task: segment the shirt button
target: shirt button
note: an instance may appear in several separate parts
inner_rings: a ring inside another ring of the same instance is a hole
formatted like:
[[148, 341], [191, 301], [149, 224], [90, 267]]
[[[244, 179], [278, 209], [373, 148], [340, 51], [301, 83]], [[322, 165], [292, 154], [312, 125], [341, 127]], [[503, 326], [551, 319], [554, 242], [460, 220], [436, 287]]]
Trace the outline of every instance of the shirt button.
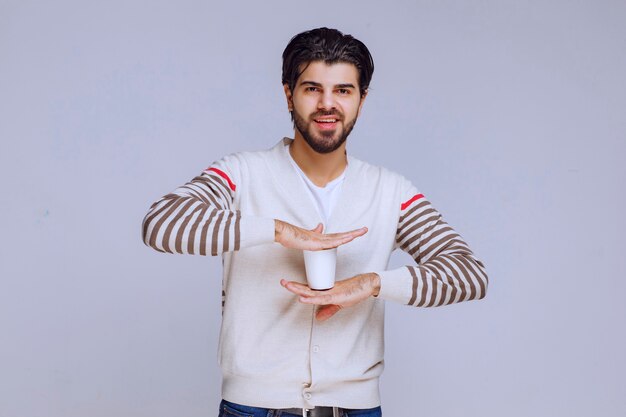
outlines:
[[312, 350], [313, 350], [314, 353], [318, 353], [320, 349], [318, 345], [314, 345]]
[[308, 400], [310, 400], [312, 397], [311, 393], [308, 393], [308, 392], [304, 394], [304, 398]]

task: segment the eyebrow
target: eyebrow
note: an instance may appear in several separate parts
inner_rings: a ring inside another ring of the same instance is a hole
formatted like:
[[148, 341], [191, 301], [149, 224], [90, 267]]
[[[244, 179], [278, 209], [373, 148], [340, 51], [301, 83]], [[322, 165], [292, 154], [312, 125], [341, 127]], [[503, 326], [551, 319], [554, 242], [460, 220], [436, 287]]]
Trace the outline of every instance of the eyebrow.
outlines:
[[[306, 81], [306, 80], [299, 83], [302, 85], [309, 85], [317, 87], [322, 87], [322, 84], [317, 82], [311, 81]], [[350, 88], [354, 89], [356, 88], [353, 84], [349, 83], [341, 83], [343, 84], [338, 84], [333, 87], [336, 88]]]

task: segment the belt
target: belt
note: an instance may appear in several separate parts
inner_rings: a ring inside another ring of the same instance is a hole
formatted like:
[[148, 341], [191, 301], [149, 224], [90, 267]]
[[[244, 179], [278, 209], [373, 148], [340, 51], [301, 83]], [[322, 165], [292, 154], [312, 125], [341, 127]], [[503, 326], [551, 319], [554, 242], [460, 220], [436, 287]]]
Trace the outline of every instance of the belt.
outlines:
[[301, 408], [279, 409], [283, 413], [287, 413], [305, 417], [340, 417], [340, 408], [336, 407], [321, 406], [317, 406], [311, 409]]

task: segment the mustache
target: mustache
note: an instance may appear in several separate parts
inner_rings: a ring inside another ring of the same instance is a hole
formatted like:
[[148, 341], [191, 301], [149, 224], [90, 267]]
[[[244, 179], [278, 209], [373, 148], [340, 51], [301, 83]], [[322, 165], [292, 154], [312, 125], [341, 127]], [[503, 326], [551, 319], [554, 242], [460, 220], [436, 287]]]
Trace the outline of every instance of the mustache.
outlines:
[[327, 116], [333, 116], [337, 118], [337, 119], [341, 119], [344, 117], [343, 116], [340, 112], [332, 111], [321, 111], [323, 112], [318, 112], [311, 115], [311, 118], [315, 118]]

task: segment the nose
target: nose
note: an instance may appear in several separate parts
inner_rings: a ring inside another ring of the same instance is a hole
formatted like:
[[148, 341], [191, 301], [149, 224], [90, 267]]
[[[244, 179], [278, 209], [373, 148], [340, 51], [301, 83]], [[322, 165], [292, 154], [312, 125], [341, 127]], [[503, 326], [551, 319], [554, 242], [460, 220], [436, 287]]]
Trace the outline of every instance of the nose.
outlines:
[[318, 103], [318, 109], [323, 110], [331, 110], [336, 108], [336, 104], [334, 95], [333, 94], [332, 90], [326, 90], [320, 95]]

